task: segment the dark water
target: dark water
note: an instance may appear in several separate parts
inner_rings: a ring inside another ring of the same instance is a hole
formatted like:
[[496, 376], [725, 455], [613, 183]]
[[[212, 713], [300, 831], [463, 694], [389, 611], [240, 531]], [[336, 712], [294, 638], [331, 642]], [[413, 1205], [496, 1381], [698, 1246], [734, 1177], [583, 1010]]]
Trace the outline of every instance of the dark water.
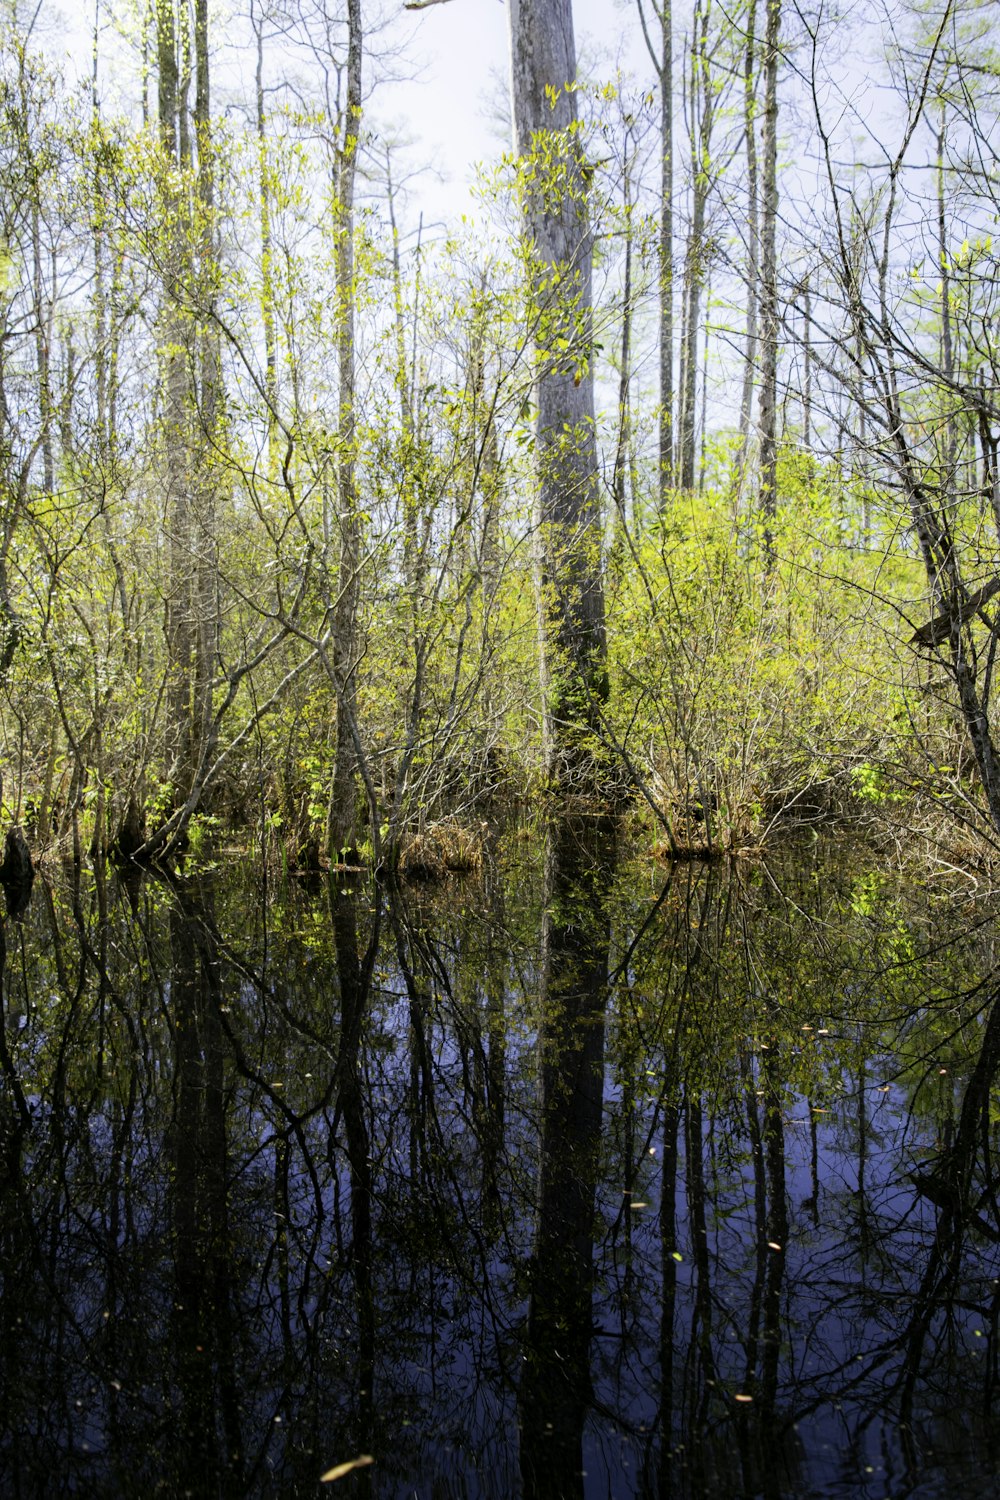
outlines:
[[[753, 863], [661, 869], [625, 856], [611, 828], [592, 823], [502, 839], [479, 879], [435, 891], [296, 886], [243, 862], [169, 886], [151, 878], [127, 891], [110, 871], [39, 882], [22, 921], [6, 920], [0, 1095], [0, 1493], [7, 1495], [315, 1495], [398, 1497], [983, 1497], [997, 1493], [1000, 1224], [997, 1196], [1000, 1036], [993, 906], [887, 876], [873, 859], [821, 842]], [[365, 1454], [375, 1461], [321, 1486], [322, 1473]]]

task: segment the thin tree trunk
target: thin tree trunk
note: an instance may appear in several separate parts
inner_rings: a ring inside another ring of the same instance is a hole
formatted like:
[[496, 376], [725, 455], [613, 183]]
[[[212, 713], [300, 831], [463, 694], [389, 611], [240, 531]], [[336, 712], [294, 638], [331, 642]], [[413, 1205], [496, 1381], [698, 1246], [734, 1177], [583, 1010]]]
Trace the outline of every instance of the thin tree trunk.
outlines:
[[[392, 265], [396, 367], [395, 379], [399, 396], [402, 434], [405, 452], [410, 452], [414, 440], [414, 427], [411, 370], [406, 345], [406, 312], [403, 290], [399, 233], [395, 209], [395, 188], [392, 178], [391, 154], [387, 148], [386, 156], [387, 201], [392, 239]], [[404, 575], [415, 599], [417, 591], [415, 574], [418, 562], [419, 546], [417, 505], [409, 483], [405, 477], [401, 499], [403, 511], [404, 541]], [[414, 334], [414, 356], [416, 347], [416, 328]], [[414, 305], [414, 319], [418, 309]]]
[[802, 285], [803, 301], [804, 378], [802, 406], [803, 428], [803, 444], [806, 454], [810, 454], [812, 435], [812, 350], [811, 331], [812, 315], [810, 277], [807, 273]]
[[764, 532], [764, 568], [767, 576], [773, 571], [775, 560], [774, 524], [777, 510], [777, 400], [778, 300], [776, 240], [778, 202], [777, 169], [777, 127], [778, 111], [777, 88], [781, 7], [781, 0], [768, 0], [764, 50], [765, 64], [765, 99], [763, 133], [763, 211], [761, 257], [762, 374], [759, 413], [761, 476], [760, 503]]
[[481, 310], [475, 315], [470, 346], [470, 383], [471, 387], [474, 482], [478, 491], [479, 505], [472, 499], [475, 514], [477, 509], [481, 519], [477, 537], [475, 527], [471, 533], [472, 565], [479, 575], [483, 612], [483, 711], [488, 746], [492, 746], [495, 711], [493, 686], [488, 657], [489, 633], [500, 576], [499, 559], [499, 519], [502, 488], [500, 457], [494, 407], [486, 392], [485, 327], [488, 308], [486, 274], [484, 269], [480, 286]]
[[698, 424], [698, 492], [703, 494], [706, 480], [707, 454], [707, 426], [710, 332], [708, 317], [708, 311], [711, 305], [711, 273], [710, 268], [706, 275], [705, 295], [706, 311], [701, 364], [701, 391], [700, 412]]
[[685, 260], [684, 283], [684, 318], [678, 442], [678, 472], [680, 488], [690, 490], [694, 488], [696, 465], [698, 343], [701, 321], [701, 296], [706, 274], [705, 232], [708, 196], [710, 188], [710, 156], [714, 114], [714, 104], [707, 47], [711, 0], [698, 0], [695, 11], [691, 63], [691, 114], [690, 143], [692, 159], [692, 217]]
[[[95, 166], [93, 183], [92, 218], [94, 277], [95, 354], [94, 363], [97, 418], [98, 449], [103, 458], [108, 448], [107, 411], [108, 372], [107, 367], [108, 316], [107, 304], [105, 234], [103, 224], [102, 201], [104, 175], [99, 166]], [[100, 123], [98, 88], [99, 32], [100, 0], [94, 0], [93, 59], [91, 89], [91, 116], [96, 139]]]
[[337, 694], [336, 757], [328, 841], [334, 855], [352, 854], [357, 840], [358, 814], [358, 778], [356, 738], [357, 697], [355, 676], [362, 534], [356, 482], [354, 193], [362, 106], [362, 28], [360, 0], [347, 0], [348, 39], [346, 91], [338, 165], [338, 207], [336, 281], [338, 314], [339, 434], [338, 506], [340, 513], [341, 546], [337, 601], [334, 612], [333, 660]]
[[273, 254], [271, 220], [271, 188], [267, 149], [265, 96], [263, 78], [264, 50], [264, 17], [256, 18], [256, 7], [252, 5], [251, 20], [256, 36], [256, 58], [255, 89], [260, 211], [261, 265], [261, 314], [265, 355], [265, 396], [267, 407], [268, 451], [273, 465], [279, 399], [273, 271]]
[[937, 135], [937, 191], [938, 247], [941, 291], [941, 363], [948, 408], [945, 426], [945, 449], [942, 467], [944, 504], [951, 505], [955, 502], [955, 471], [957, 436], [952, 392], [955, 366], [954, 339], [951, 314], [950, 278], [951, 262], [949, 257], [945, 183], [946, 113], [942, 103], [940, 126]]
[[151, 41], [155, 23], [154, 12], [157, 0], [146, 0], [142, 13], [140, 53], [141, 95], [142, 122], [144, 129], [148, 128], [150, 120], [150, 91], [149, 87], [150, 73], [150, 58], [153, 47]]
[[189, 224], [185, 192], [181, 177], [187, 133], [180, 120], [184, 112], [173, 5], [161, 4], [155, 9], [158, 68], [158, 114], [164, 177], [163, 207], [165, 223], [162, 362], [165, 520], [168, 542], [167, 640], [170, 678], [168, 701], [168, 775], [181, 793], [186, 793], [194, 771], [193, 722], [193, 687], [195, 644], [192, 578], [194, 568], [190, 489], [190, 430], [192, 401], [188, 357], [189, 331], [183, 306], [184, 288], [190, 266]]
[[673, 137], [672, 0], [663, 0], [658, 9], [653, 3], [653, 11], [659, 23], [659, 48], [654, 47], [642, 0], [637, 0], [638, 13], [645, 43], [658, 78], [660, 97], [660, 160], [659, 275], [660, 314], [659, 327], [659, 372], [660, 394], [658, 444], [659, 498], [661, 512], [665, 508], [674, 480], [673, 446], [674, 442], [673, 410], [674, 406], [673, 363], [674, 318], [673, 223]]
[[623, 185], [625, 224], [625, 250], [618, 406], [618, 437], [616, 446], [612, 485], [612, 492], [616, 510], [616, 530], [625, 523], [625, 486], [626, 464], [630, 440], [630, 407], [629, 394], [631, 374], [632, 288], [633, 231], [631, 183], [631, 164], [628, 159], [628, 142], [626, 137], [626, 154]]
[[[43, 488], [50, 494], [54, 488], [55, 476], [52, 431], [54, 414], [51, 383], [50, 343], [51, 331], [51, 300], [48, 296], [43, 265], [42, 228], [40, 198], [41, 184], [38, 180], [31, 194], [29, 212], [32, 260], [32, 313], [34, 329]], [[28, 54], [23, 49], [20, 55], [20, 103], [25, 123], [26, 169], [32, 176], [42, 177], [42, 168], [36, 160], [30, 137], [31, 106], [28, 97], [29, 81], [27, 76]]]
[[747, 269], [745, 285], [747, 299], [744, 370], [739, 419], [740, 441], [736, 465], [735, 484], [737, 492], [741, 491], [749, 443], [757, 358], [760, 257], [759, 186], [756, 138], [756, 101], [755, 78], [757, 49], [756, 38], [757, 0], [748, 0], [744, 61], [744, 128], [747, 175]]
[[209, 738], [212, 713], [212, 686], [219, 646], [219, 629], [216, 495], [222, 404], [219, 334], [214, 315], [218, 269], [213, 149], [211, 135], [208, 0], [195, 0], [195, 34], [196, 96], [194, 123], [197, 152], [197, 187], [201, 221], [199, 238], [201, 293], [199, 353], [200, 357], [200, 428], [195, 500], [196, 596], [197, 633], [194, 696], [195, 755], [200, 757]]
[[673, 90], [672, 67], [672, 0], [663, 0], [660, 12], [661, 44], [660, 58], [661, 148], [660, 261], [660, 337], [659, 341], [660, 381], [659, 458], [661, 511], [674, 482], [673, 461], [673, 343], [674, 331], [673, 302], [674, 292], [673, 253]]

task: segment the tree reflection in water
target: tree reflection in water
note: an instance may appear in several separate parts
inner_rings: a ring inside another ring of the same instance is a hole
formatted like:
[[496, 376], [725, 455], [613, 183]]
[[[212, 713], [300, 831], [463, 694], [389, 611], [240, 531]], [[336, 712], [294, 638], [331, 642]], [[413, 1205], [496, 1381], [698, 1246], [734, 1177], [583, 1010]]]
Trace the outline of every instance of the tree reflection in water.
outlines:
[[539, 999], [540, 1113], [537, 1219], [529, 1278], [530, 1297], [519, 1394], [521, 1471], [526, 1500], [584, 1495], [583, 1430], [587, 1410], [593, 1403], [590, 1375], [594, 1230], [603, 1106], [605, 1013], [608, 997], [608, 956], [610, 937], [610, 887], [615, 873], [616, 837], [614, 826], [604, 819], [554, 821], [547, 833]]
[[26, 914], [4, 923], [0, 1049], [0, 1371], [7, 1418], [0, 1441], [0, 1493], [122, 1494], [313, 1494], [326, 1468], [367, 1453], [376, 1461], [339, 1482], [339, 1493], [380, 1496], [930, 1496], [990, 1493], [995, 1481], [999, 1220], [995, 1169], [1000, 1022], [988, 901], [961, 908], [900, 887], [837, 851], [812, 850], [770, 866], [677, 867], [669, 876], [615, 855], [614, 830], [593, 822], [549, 829], [544, 859], [517, 837], [476, 882], [434, 891], [269, 886], [264, 870], [125, 887], [103, 868], [38, 883]]

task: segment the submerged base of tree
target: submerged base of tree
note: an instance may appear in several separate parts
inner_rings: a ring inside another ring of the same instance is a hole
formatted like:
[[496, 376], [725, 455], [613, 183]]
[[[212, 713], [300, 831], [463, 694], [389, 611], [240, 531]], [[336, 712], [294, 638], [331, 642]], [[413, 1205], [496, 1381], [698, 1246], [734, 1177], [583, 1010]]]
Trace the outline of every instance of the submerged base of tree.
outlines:
[[31, 896], [35, 873], [30, 851], [23, 829], [18, 825], [6, 831], [3, 860], [0, 864], [0, 885], [3, 889], [8, 915], [17, 915], [25, 909]]

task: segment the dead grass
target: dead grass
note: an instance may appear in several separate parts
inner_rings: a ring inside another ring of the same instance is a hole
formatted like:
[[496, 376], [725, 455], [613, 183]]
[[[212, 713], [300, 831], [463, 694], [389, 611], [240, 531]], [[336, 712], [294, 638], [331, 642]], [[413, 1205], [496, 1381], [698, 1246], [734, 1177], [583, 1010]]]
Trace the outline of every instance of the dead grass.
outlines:
[[484, 823], [468, 825], [449, 820], [430, 824], [402, 844], [398, 867], [400, 875], [409, 880], [440, 881], [452, 874], [477, 872], [482, 866], [484, 836], [488, 826]]

